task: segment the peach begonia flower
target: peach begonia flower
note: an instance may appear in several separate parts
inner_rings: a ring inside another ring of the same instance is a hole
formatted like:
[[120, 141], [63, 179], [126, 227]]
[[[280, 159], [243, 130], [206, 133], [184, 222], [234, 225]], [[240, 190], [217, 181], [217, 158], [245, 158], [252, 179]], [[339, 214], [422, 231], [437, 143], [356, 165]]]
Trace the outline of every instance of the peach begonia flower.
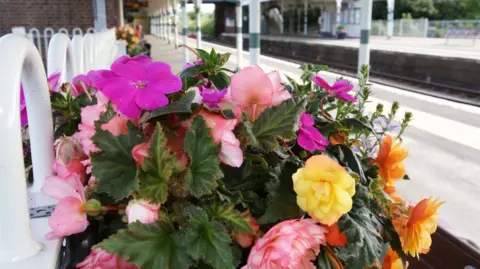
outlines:
[[149, 142], [144, 142], [134, 146], [132, 149], [132, 157], [141, 168], [143, 165], [143, 159], [148, 156]]
[[355, 181], [345, 168], [332, 159], [324, 155], [317, 155], [307, 159], [305, 168], [300, 168], [293, 176], [294, 190], [297, 195], [297, 203], [301, 209], [307, 212], [312, 218], [325, 225], [331, 225], [337, 222], [340, 217], [351, 210], [352, 206], [352, 198], [355, 193]]
[[397, 143], [396, 145], [393, 145], [393, 140], [391, 136], [387, 135], [383, 139], [381, 144], [380, 151], [375, 161], [379, 168], [378, 172], [383, 181], [384, 185], [388, 186], [392, 186], [394, 182], [401, 180], [405, 176], [406, 172], [405, 166], [403, 161], [408, 155], [408, 150], [404, 148], [401, 148], [401, 143]]
[[290, 93], [282, 87], [280, 75], [276, 72], [266, 73], [258, 66], [251, 66], [245, 68], [231, 77], [230, 93], [232, 102], [254, 120], [265, 108], [278, 105], [285, 100], [292, 97]]
[[106, 123], [101, 125], [101, 129], [105, 131], [109, 131], [112, 135], [117, 136], [128, 133], [128, 129], [127, 122], [128, 124], [128, 119], [120, 115], [115, 115]]
[[431, 197], [422, 200], [414, 206], [412, 204], [409, 208], [408, 216], [398, 218], [393, 220], [392, 222], [396, 230], [399, 235], [403, 250], [409, 255], [418, 257], [419, 254], [424, 254], [428, 253], [432, 242], [431, 235], [436, 231], [437, 225], [437, 220], [439, 215], [437, 211], [440, 206], [445, 203]]
[[242, 269], [267, 269], [271, 268], [280, 269], [315, 269], [316, 267], [312, 262], [320, 252], [320, 245], [325, 244], [325, 235], [326, 229], [317, 224], [313, 219], [295, 219], [291, 220], [287, 220], [277, 224], [268, 231], [262, 238], [258, 239], [250, 252], [247, 263]]
[[239, 245], [243, 248], [247, 248], [251, 246], [254, 242], [257, 236], [258, 230], [259, 232], [260, 227], [256, 222], [255, 218], [251, 216], [248, 210], [244, 212], [243, 211], [242, 215], [249, 225], [254, 232], [255, 233], [245, 233], [237, 234], [235, 235], [235, 239]]
[[80, 142], [76, 139], [72, 137], [61, 137], [54, 142], [55, 149], [55, 157], [52, 169], [56, 172], [59, 177], [63, 178], [67, 178], [73, 174], [78, 174], [82, 183], [85, 184], [86, 182], [86, 166], [81, 162], [87, 158], [87, 156], [83, 154], [82, 148]]

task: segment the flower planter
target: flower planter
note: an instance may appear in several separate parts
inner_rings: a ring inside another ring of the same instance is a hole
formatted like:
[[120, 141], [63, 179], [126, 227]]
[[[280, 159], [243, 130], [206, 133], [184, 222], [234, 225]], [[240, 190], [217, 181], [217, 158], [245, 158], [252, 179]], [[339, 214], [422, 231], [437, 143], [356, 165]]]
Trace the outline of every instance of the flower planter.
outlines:
[[343, 32], [338, 32], [337, 34], [337, 38], [340, 39], [345, 39], [347, 35], [347, 33]]

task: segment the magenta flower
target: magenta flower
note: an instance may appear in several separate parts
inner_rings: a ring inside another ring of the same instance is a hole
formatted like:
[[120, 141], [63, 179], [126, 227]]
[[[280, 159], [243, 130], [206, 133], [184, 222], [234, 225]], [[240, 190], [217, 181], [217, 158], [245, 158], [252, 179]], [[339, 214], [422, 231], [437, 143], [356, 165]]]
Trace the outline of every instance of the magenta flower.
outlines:
[[325, 147], [330, 143], [314, 126], [314, 120], [309, 114], [303, 113], [300, 119], [300, 125], [297, 139], [297, 143], [303, 148], [308, 151], [312, 152], [316, 150], [325, 150]]
[[50, 92], [51, 91], [56, 91], [58, 88], [59, 87], [58, 82], [61, 74], [59, 73], [61, 72], [56, 72], [52, 74], [47, 78], [47, 80]]
[[204, 65], [204, 62], [201, 60], [199, 60], [192, 63], [188, 62], [187, 62], [184, 64], [183, 69], [184, 70], [189, 68], [195, 66], [199, 65], [200, 66]]
[[219, 108], [218, 104], [223, 98], [226, 94], [228, 90], [227, 88], [224, 89], [220, 91], [216, 89], [213, 89], [207, 88], [203, 86], [199, 86], [199, 89], [202, 97], [203, 103], [207, 104], [212, 108]]
[[28, 121], [26, 103], [24, 93], [22, 85], [21, 84], [20, 93], [20, 105], [21, 125], [22, 127], [28, 124]]
[[73, 96], [77, 96], [81, 94], [84, 90], [89, 88], [93, 86], [91, 81], [88, 75], [84, 75], [82, 74], [83, 75], [78, 75], [72, 79], [72, 86], [73, 84], [72, 94]]
[[113, 63], [111, 67], [111, 73], [102, 73], [100, 81], [96, 81], [96, 85], [117, 107], [118, 111], [130, 118], [137, 118], [141, 115], [142, 109], [149, 110], [153, 110], [168, 105], [169, 101], [166, 95], [180, 91], [182, 87], [181, 79], [173, 74], [169, 65], [162, 62], [153, 62], [147, 57], [142, 55], [131, 58], [127, 56], [122, 56]]
[[333, 85], [328, 84], [324, 79], [319, 76], [314, 76], [313, 78], [312, 76], [312, 81], [320, 87], [326, 90], [328, 94], [329, 97], [333, 97], [341, 99], [350, 102], [356, 102], [357, 100], [356, 98], [351, 95], [347, 93], [353, 89], [353, 85], [348, 83], [348, 81], [344, 80], [340, 80], [336, 81]]

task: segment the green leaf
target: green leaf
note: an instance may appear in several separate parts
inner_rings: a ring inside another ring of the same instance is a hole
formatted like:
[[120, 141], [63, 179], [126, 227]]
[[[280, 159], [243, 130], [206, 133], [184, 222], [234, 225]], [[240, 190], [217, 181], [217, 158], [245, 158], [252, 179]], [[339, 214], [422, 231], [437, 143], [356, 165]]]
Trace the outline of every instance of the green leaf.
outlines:
[[273, 223], [281, 220], [297, 218], [301, 216], [302, 211], [298, 206], [296, 200], [296, 194], [293, 189], [293, 184], [292, 175], [302, 166], [290, 160], [287, 160], [275, 168], [271, 174], [272, 178], [266, 185], [266, 188], [269, 194], [268, 197], [267, 208], [265, 213], [257, 222], [261, 224]]
[[202, 73], [208, 70], [208, 69], [206, 66], [202, 65], [194, 65], [182, 71], [183, 72], [179, 75], [181, 76], [183, 82], [183, 78], [187, 77], [191, 77]]
[[51, 103], [52, 108], [58, 110], [64, 110], [68, 108], [68, 102], [64, 95], [62, 93], [58, 92], [52, 92], [50, 97]]
[[187, 249], [182, 246], [181, 241], [181, 236], [173, 229], [172, 225], [165, 222], [158, 221], [152, 224], [147, 225], [137, 222], [128, 225], [128, 229], [120, 231], [116, 234], [96, 245], [95, 248], [101, 248], [110, 253], [114, 253], [126, 259], [130, 262], [144, 269], [187, 269], [192, 262], [187, 253]]
[[363, 269], [367, 266], [371, 266], [373, 263], [378, 262], [382, 252], [383, 240], [379, 235], [382, 225], [377, 218], [375, 213], [370, 208], [370, 204], [367, 188], [361, 185], [357, 185], [356, 193], [353, 199], [353, 206], [349, 213], [342, 216], [338, 222], [340, 231], [344, 233], [348, 239], [348, 243], [344, 248], [340, 248], [338, 255], [341, 260], [345, 262], [345, 268], [354, 269]]
[[368, 130], [368, 131], [373, 132], [374, 132], [373, 128], [367, 124], [355, 118], [346, 118], [348, 119], [341, 120], [339, 123], [344, 126], [350, 129], [351, 131], [356, 132], [360, 132]]
[[209, 76], [209, 78], [218, 90], [221, 90], [225, 88], [228, 88], [230, 84], [230, 80], [229, 76], [225, 73], [220, 71], [215, 75]]
[[131, 195], [132, 191], [136, 190], [138, 186], [137, 173], [137, 165], [132, 156], [132, 148], [138, 144], [144, 142], [144, 138], [141, 134], [135, 127], [131, 121], [128, 122], [128, 133], [117, 136], [112, 135], [109, 131], [105, 131], [100, 127], [102, 122], [96, 121], [96, 133], [92, 138], [93, 143], [101, 150], [90, 154], [93, 168], [92, 172], [96, 179], [96, 191], [108, 193], [109, 195], [117, 200], [120, 200]]
[[174, 154], [173, 155], [166, 146], [167, 141], [162, 130], [160, 123], [157, 122], [156, 130], [150, 142], [148, 153], [148, 157], [145, 157], [143, 161], [143, 167], [139, 175], [139, 192], [142, 197], [152, 201], [153, 203], [160, 204], [164, 203], [167, 199], [168, 193], [167, 188], [167, 184], [177, 166], [177, 160]]
[[383, 225], [383, 228], [381, 234], [384, 241], [384, 242], [388, 242], [390, 246], [398, 255], [402, 262], [404, 268], [408, 268], [407, 267], [406, 263], [407, 257], [406, 253], [403, 250], [401, 242], [399, 236], [394, 227], [390, 219], [382, 217], [379, 217], [380, 221]]
[[234, 205], [214, 203], [205, 208], [211, 219], [219, 221], [223, 223], [229, 227], [235, 232], [242, 233], [254, 233], [248, 222], [245, 219], [239, 212], [234, 209]]
[[196, 51], [198, 54], [200, 59], [204, 61], [205, 62], [210, 59], [210, 55], [207, 51], [200, 49], [197, 48]]
[[183, 236], [182, 241], [187, 251], [191, 258], [197, 261], [202, 260], [216, 269], [235, 269], [233, 255], [230, 247], [231, 239], [226, 228], [219, 221], [210, 221], [205, 211], [200, 208], [194, 206], [185, 207], [184, 213], [189, 217], [189, 224], [187, 229]]
[[364, 185], [368, 185], [369, 183], [366, 177], [362, 168], [362, 165], [357, 156], [352, 150], [352, 149], [347, 146], [342, 144], [337, 144], [339, 145], [334, 145], [330, 147], [329, 146], [329, 150], [333, 152], [341, 163], [349, 168], [360, 176], [361, 183]]
[[203, 84], [203, 80], [195, 77], [182, 77], [182, 91], [184, 91], [184, 92], [193, 87], [199, 85]]
[[336, 269], [335, 267], [327, 256], [327, 252], [322, 249], [320, 252], [320, 253], [317, 258], [317, 268], [326, 269]]
[[78, 129], [78, 124], [81, 122], [78, 120], [71, 120], [64, 123], [57, 127], [57, 128], [55, 131], [55, 136], [54, 134], [55, 139], [56, 139], [62, 136], [70, 136], [74, 134]]
[[267, 151], [271, 151], [278, 147], [277, 136], [286, 139], [293, 138], [298, 128], [300, 116], [305, 111], [306, 99], [295, 100], [293, 99], [287, 99], [279, 105], [268, 108], [262, 112], [254, 123], [252, 128], [252, 132], [262, 148]]
[[190, 165], [186, 175], [186, 188], [196, 197], [201, 197], [202, 195], [209, 194], [217, 187], [217, 180], [223, 177], [218, 156], [220, 150], [220, 146], [215, 144], [213, 139], [210, 134], [210, 130], [201, 116], [196, 116], [193, 121], [190, 129], [187, 133], [184, 142], [184, 149], [190, 159]]
[[192, 113], [191, 106], [193, 101], [195, 97], [195, 92], [193, 91], [189, 91], [191, 92], [187, 92], [183, 95], [182, 95], [180, 99], [172, 103], [171, 103], [164, 107], [161, 107], [151, 112], [150, 116], [147, 118], [142, 121], [145, 122], [153, 118], [155, 118], [164, 115], [175, 113]]

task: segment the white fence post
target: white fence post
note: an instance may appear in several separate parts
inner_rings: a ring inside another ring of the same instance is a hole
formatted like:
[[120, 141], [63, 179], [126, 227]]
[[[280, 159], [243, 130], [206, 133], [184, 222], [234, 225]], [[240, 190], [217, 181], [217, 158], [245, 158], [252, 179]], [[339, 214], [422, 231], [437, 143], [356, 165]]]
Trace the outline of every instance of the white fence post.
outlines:
[[[56, 72], [61, 72], [61, 75], [59, 81], [60, 84], [67, 81], [71, 81], [77, 74], [75, 59], [73, 55], [73, 51], [72, 44], [68, 36], [62, 33], [56, 33], [52, 38], [50, 43], [48, 56], [47, 61], [47, 73], [50, 77], [50, 75]], [[39, 186], [34, 185], [35, 189], [40, 189], [43, 184]]]
[[45, 177], [52, 175], [52, 166], [54, 154], [53, 149], [53, 126], [49, 93], [46, 77], [41, 58], [33, 43], [21, 36], [10, 34], [0, 38], [0, 91], [0, 106], [2, 110], [0, 117], [0, 142], [2, 150], [0, 157], [0, 181], [3, 185], [0, 189], [0, 267], [4, 268], [1, 264], [6, 264], [33, 256], [41, 250], [41, 245], [32, 239], [30, 227], [27, 197], [27, 190], [20, 126], [20, 81], [22, 81], [28, 112], [30, 137], [34, 179], [34, 185], [42, 185]]

